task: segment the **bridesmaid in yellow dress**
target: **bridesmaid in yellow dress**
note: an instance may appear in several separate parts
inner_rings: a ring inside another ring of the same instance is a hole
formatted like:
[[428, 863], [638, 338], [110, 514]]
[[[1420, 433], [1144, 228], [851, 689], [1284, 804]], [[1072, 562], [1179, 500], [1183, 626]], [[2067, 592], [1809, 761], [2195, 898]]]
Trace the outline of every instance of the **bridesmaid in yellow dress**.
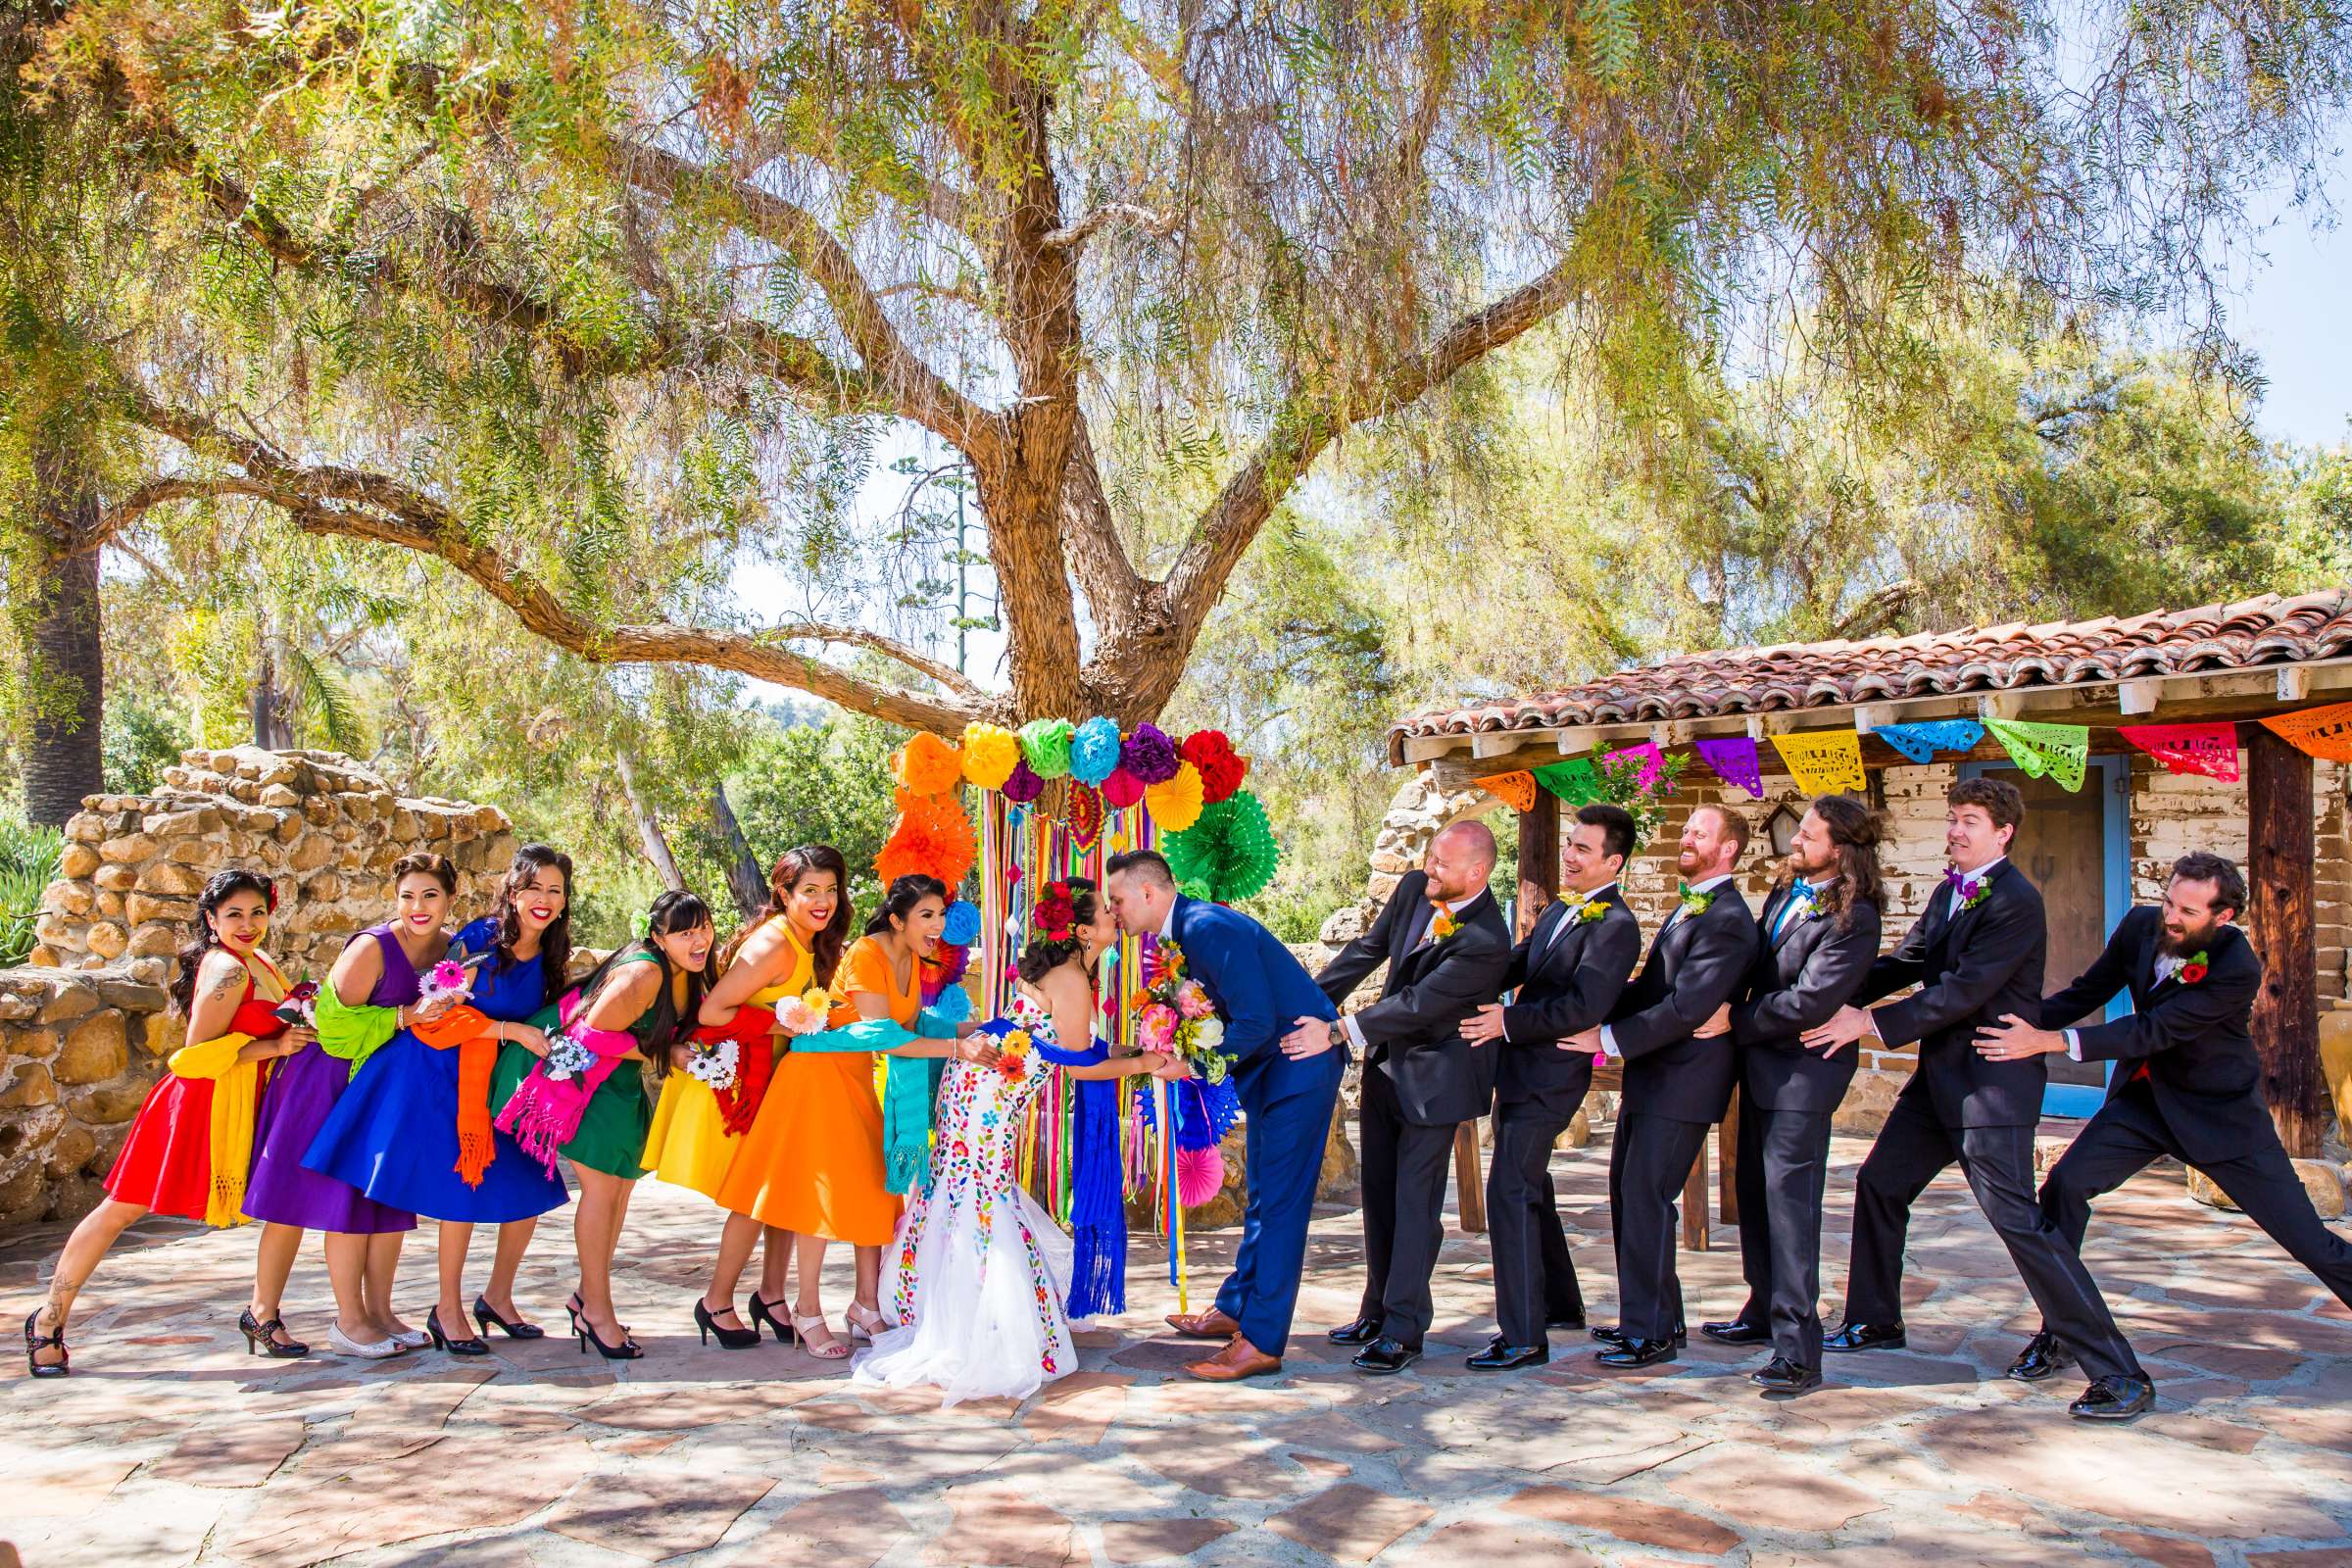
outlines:
[[[702, 1004], [700, 1022], [710, 1027], [737, 1026], [746, 1012], [773, 1019], [778, 1004], [829, 985], [840, 962], [852, 916], [846, 894], [847, 860], [831, 846], [799, 846], [781, 857], [770, 873], [768, 902], [725, 956], [724, 974]], [[793, 1244], [790, 1231], [762, 1224], [754, 1207], [728, 1214], [710, 1288], [697, 1302], [694, 1319], [706, 1339], [714, 1334], [728, 1349], [756, 1346], [762, 1321], [786, 1344], [792, 1341], [789, 1312], [781, 1312]], [[741, 1171], [737, 1191], [764, 1192], [768, 1177], [783, 1161], [788, 1114], [778, 1101], [790, 1092], [776, 1073], [746, 1133], [724, 1141], [722, 1165], [702, 1190], [723, 1202], [729, 1173]], [[766, 1241], [760, 1285], [751, 1298], [749, 1327], [734, 1312], [734, 1294], [753, 1248], [764, 1232]], [[648, 1148], [649, 1164], [663, 1133], [660, 1112]], [[717, 1099], [706, 1086], [696, 1085], [717, 1116]], [[770, 1037], [770, 1050], [788, 1049], [780, 1031]]]
[[[852, 1339], [868, 1339], [885, 1328], [877, 1303], [882, 1249], [894, 1239], [901, 1200], [887, 1189], [881, 1106], [874, 1085], [873, 1054], [858, 1052], [788, 1053], [779, 1063], [753, 1136], [776, 1150], [772, 1160], [748, 1158], [750, 1139], [720, 1189], [722, 1205], [796, 1236], [798, 1286], [791, 1325], [809, 1353], [828, 1360], [847, 1356], [851, 1348], [831, 1334], [820, 1298], [825, 1243], [848, 1242], [856, 1249], [855, 1299], [846, 1316]], [[947, 887], [933, 876], [909, 875], [896, 879], [832, 981], [834, 1027], [862, 1018], [888, 1018], [912, 1031], [921, 1014], [921, 964], [936, 954], [947, 903]], [[984, 1061], [994, 1054], [984, 1038], [918, 1038], [889, 1054]]]

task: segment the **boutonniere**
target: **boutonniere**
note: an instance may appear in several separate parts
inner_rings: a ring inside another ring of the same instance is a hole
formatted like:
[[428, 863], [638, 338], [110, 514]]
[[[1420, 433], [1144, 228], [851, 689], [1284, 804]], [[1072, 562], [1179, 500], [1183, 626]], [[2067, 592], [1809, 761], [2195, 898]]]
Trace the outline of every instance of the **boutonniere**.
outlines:
[[1594, 901], [1584, 904], [1575, 914], [1574, 919], [1580, 923], [1594, 923], [1604, 918], [1609, 906], [1606, 901]]
[[2185, 985], [2193, 985], [2202, 981], [2209, 971], [2209, 956], [2207, 951], [2201, 950], [2187, 957], [2178, 974], [2179, 981]]
[[1958, 893], [1960, 898], [1959, 910], [1963, 911], [1974, 908], [1989, 895], [1989, 880], [1966, 876], [1955, 868], [1947, 870], [1946, 884]]
[[1688, 916], [1696, 916], [1704, 913], [1711, 906], [1716, 896], [1714, 891], [1698, 891], [1686, 882], [1679, 884], [1678, 896], [1681, 911]]
[[1455, 936], [1459, 929], [1459, 924], [1443, 907], [1434, 910], [1429, 931], [1430, 940], [1434, 943], [1442, 943]]

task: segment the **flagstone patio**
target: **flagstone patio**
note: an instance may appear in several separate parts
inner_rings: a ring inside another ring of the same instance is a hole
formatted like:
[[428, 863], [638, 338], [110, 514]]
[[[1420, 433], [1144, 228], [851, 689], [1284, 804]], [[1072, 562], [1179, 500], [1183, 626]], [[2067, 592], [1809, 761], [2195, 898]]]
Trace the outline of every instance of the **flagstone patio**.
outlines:
[[[1359, 1250], [1352, 1212], [1320, 1214], [1287, 1377], [1229, 1390], [1190, 1383], [1174, 1370], [1193, 1350], [1152, 1331], [1175, 1296], [1143, 1244], [1131, 1259], [1133, 1315], [1085, 1337], [1084, 1368], [1019, 1410], [862, 1393], [798, 1349], [699, 1348], [687, 1316], [717, 1227], [700, 1197], [645, 1183], [624, 1235], [619, 1301], [650, 1354], [628, 1366], [581, 1358], [571, 1341], [503, 1342], [487, 1362], [421, 1353], [389, 1364], [248, 1359], [233, 1327], [251, 1262], [251, 1236], [154, 1221], [134, 1232], [84, 1295], [71, 1381], [0, 1374], [0, 1535], [30, 1564], [470, 1564], [606, 1568], [648, 1562], [1057, 1567], [1095, 1563], [1656, 1565], [1701, 1561], [1910, 1568], [1919, 1563], [2148, 1562], [2172, 1568], [2352, 1568], [2352, 1316], [2242, 1219], [2196, 1206], [2174, 1174], [2142, 1177], [2099, 1210], [2088, 1258], [2160, 1384], [2161, 1410], [2129, 1430], [2086, 1428], [2064, 1415], [2079, 1381], [2029, 1389], [1997, 1375], [2032, 1325], [2023, 1291], [1955, 1177], [1933, 1188], [1911, 1230], [1910, 1350], [1832, 1360], [1836, 1387], [1788, 1404], [1758, 1400], [1741, 1375], [1758, 1358], [1695, 1342], [1678, 1363], [1621, 1377], [1595, 1373], [1588, 1344], [1561, 1336], [1546, 1370], [1484, 1379], [1459, 1364], [1493, 1327], [1484, 1239], [1454, 1237], [1438, 1275], [1438, 1335], [1424, 1363], [1396, 1380], [1360, 1379], [1317, 1332], [1351, 1315]], [[1604, 1145], [1554, 1161], [1596, 1322], [1610, 1315]], [[1734, 1311], [1740, 1294], [1732, 1233], [1718, 1229], [1715, 1251], [1684, 1257], [1692, 1320]], [[62, 1233], [52, 1227], [0, 1242], [0, 1304], [26, 1311]], [[568, 1224], [557, 1215], [527, 1266], [520, 1299], [557, 1322], [569, 1279]], [[321, 1343], [330, 1314], [315, 1244], [285, 1304], [294, 1330]], [[432, 1292], [429, 1227], [405, 1257], [401, 1298], [419, 1324]], [[1864, 1143], [1840, 1138], [1831, 1206], [1842, 1217]], [[1235, 1238], [1196, 1238], [1193, 1279], [1214, 1281]], [[1832, 1287], [1842, 1278], [1843, 1234], [1832, 1239]]]

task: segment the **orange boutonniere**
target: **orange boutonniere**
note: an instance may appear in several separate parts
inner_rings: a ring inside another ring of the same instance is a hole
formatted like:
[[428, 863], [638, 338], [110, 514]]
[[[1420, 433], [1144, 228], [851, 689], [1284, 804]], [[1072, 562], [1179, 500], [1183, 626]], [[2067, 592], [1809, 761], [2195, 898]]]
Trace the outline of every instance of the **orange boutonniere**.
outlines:
[[1431, 942], [1443, 942], [1454, 936], [1459, 931], [1459, 925], [1445, 909], [1439, 908], [1434, 911], [1429, 931]]

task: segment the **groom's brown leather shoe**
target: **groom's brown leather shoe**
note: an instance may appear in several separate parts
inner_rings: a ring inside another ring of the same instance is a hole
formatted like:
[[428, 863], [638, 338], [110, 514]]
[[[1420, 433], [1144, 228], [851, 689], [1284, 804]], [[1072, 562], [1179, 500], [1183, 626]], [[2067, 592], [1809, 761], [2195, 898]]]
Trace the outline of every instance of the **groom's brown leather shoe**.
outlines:
[[1204, 1339], [1230, 1339], [1241, 1331], [1237, 1320], [1213, 1307], [1204, 1312], [1169, 1314], [1164, 1320], [1182, 1336]]
[[1282, 1365], [1280, 1358], [1265, 1354], [1237, 1333], [1230, 1343], [1213, 1357], [1185, 1366], [1185, 1371], [1196, 1379], [1214, 1382], [1231, 1382], [1280, 1372]]

